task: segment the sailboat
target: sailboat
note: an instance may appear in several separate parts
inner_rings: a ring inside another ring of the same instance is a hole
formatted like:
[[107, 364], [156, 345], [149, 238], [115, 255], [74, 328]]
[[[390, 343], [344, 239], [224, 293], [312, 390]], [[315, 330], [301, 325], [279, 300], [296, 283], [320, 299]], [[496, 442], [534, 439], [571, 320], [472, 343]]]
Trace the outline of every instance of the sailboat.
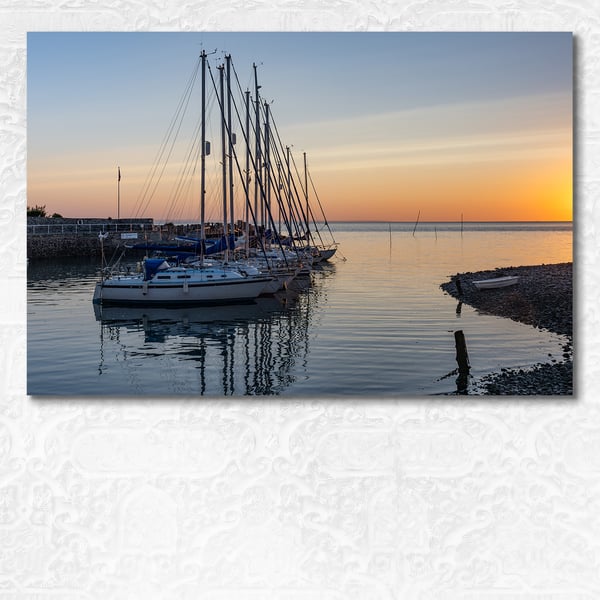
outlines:
[[93, 299], [93, 303], [110, 304], [149, 305], [163, 306], [168, 305], [233, 303], [250, 301], [259, 296], [273, 278], [257, 272], [244, 273], [235, 269], [227, 269], [217, 265], [208, 264], [201, 266], [173, 266], [166, 260], [159, 258], [145, 258], [142, 273], [110, 275], [96, 284]]
[[[253, 301], [273, 282], [273, 277], [247, 265], [243, 269], [227, 264], [204, 262], [202, 253], [198, 262], [173, 264], [162, 258], [145, 258], [138, 273], [117, 273], [105, 270], [101, 281], [96, 284], [92, 302], [102, 304], [119, 304], [147, 306], [221, 304]], [[208, 148], [205, 137], [204, 118], [206, 98], [205, 93], [206, 53], [203, 49], [201, 56], [202, 62], [202, 128], [201, 151], [202, 156], [201, 191], [202, 219], [204, 215], [204, 161]], [[220, 67], [221, 75], [221, 90], [222, 108], [224, 105], [222, 67]], [[224, 236], [227, 230], [225, 200], [224, 196]], [[223, 156], [225, 156], [225, 143], [223, 139]], [[202, 235], [204, 235], [204, 227], [202, 222]], [[224, 113], [221, 120], [224, 124]]]

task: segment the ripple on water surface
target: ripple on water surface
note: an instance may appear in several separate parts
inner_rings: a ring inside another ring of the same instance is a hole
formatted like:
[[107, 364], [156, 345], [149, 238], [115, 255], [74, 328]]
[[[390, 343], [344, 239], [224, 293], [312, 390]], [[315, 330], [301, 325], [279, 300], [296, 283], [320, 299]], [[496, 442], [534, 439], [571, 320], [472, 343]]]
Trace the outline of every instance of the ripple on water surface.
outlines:
[[461, 235], [458, 230], [418, 231], [413, 238], [411, 228], [390, 233], [386, 223], [360, 229], [353, 226], [335, 233], [346, 261], [338, 259], [314, 272], [310, 289], [289, 296], [284, 305], [277, 299], [264, 299], [252, 306], [211, 310], [165, 311], [160, 314], [144, 309], [115, 312], [98, 317], [91, 302], [98, 267], [94, 261], [46, 261], [30, 264], [28, 271], [28, 393], [35, 395], [192, 395], [262, 395], [399, 397], [453, 392], [456, 387], [451, 372], [456, 368], [454, 331], [464, 331], [474, 379], [502, 368], [526, 366], [560, 357], [565, 338], [505, 319], [479, 313], [465, 304], [459, 308], [456, 301], [438, 287], [454, 273], [509, 266], [570, 261], [572, 245], [570, 229], [472, 230]]

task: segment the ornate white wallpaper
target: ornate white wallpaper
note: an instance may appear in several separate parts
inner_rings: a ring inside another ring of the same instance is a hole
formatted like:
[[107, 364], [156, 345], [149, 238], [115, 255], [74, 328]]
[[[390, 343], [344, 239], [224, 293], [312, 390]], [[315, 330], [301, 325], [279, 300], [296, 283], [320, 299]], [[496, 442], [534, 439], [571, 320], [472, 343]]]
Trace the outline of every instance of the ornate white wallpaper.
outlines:
[[[74, 1], [4, 2], [0, 2], [0, 142], [2, 197], [0, 204], [0, 509], [0, 600], [66, 599], [403, 600], [594, 599], [600, 597], [600, 407], [596, 401], [600, 367], [598, 347], [600, 272], [598, 191], [600, 187], [600, 5], [590, 0], [509, 1], [319, 2], [140, 2], [129, 0], [99, 4]], [[26, 320], [25, 295], [26, 121], [26, 32], [30, 30], [111, 30], [194, 30], [198, 29], [564, 30], [576, 33], [576, 399], [565, 401], [482, 400], [223, 401], [37, 400], [25, 395]]]

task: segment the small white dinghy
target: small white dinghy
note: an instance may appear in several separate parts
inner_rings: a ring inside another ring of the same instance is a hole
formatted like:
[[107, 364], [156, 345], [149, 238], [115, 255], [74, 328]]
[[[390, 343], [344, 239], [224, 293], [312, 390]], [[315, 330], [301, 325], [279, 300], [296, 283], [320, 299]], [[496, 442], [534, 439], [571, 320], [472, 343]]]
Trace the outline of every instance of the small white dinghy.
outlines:
[[511, 286], [517, 284], [519, 280], [519, 276], [505, 276], [485, 280], [473, 281], [474, 286], [478, 289], [486, 289], [501, 288]]

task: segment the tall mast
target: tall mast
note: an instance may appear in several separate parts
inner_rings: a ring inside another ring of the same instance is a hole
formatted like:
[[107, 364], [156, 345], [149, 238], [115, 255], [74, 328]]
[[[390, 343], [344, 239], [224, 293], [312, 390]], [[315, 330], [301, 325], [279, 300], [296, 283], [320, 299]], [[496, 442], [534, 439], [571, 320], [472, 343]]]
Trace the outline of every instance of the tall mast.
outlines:
[[286, 185], [287, 193], [286, 195], [287, 199], [289, 219], [292, 220], [292, 203], [291, 180], [290, 157], [290, 150], [289, 146], [286, 146], [286, 156], [287, 178], [287, 187]]
[[118, 168], [118, 194], [117, 202], [118, 200], [117, 213], [117, 219], [120, 219], [120, 184], [121, 178], [120, 165]]
[[[230, 79], [231, 65], [231, 55], [226, 55], [227, 83], [227, 101], [228, 139], [229, 173], [229, 206], [231, 230], [231, 234], [234, 235], [235, 230], [234, 207], [234, 195], [233, 166], [233, 146], [235, 142], [234, 135], [231, 130], [232, 124], [231, 91]], [[228, 236], [227, 241], [229, 248], [229, 238]]]
[[[227, 241], [227, 175], [226, 152], [225, 127], [224, 100], [224, 65], [218, 66], [219, 74], [221, 114], [221, 137], [222, 159], [222, 191], [223, 213], [223, 234]], [[227, 250], [226, 252], [226, 260], [228, 259]]]
[[266, 198], [265, 202], [270, 215], [271, 203], [271, 188], [270, 181], [271, 183], [270, 156], [270, 131], [269, 104], [265, 101], [265, 178], [264, 178], [266, 189]]
[[308, 240], [310, 231], [309, 226], [309, 215], [308, 192], [307, 165], [306, 156], [306, 152], [303, 153], [304, 163], [305, 194], [306, 208], [306, 228], [307, 242]]
[[249, 245], [249, 217], [250, 219], [249, 210], [249, 206], [250, 198], [249, 194], [250, 172], [250, 95], [250, 91], [246, 90], [245, 95], [246, 121], [245, 125], [246, 131], [246, 152], [245, 175], [245, 184], [246, 182], [245, 191], [246, 198], [245, 215], [245, 231], [246, 255], [248, 255]]
[[201, 178], [200, 201], [200, 222], [201, 256], [204, 257], [205, 223], [205, 178], [206, 156], [207, 152], [206, 143], [206, 127], [205, 120], [206, 98], [205, 80], [206, 70], [206, 53], [203, 49], [201, 54], [202, 62], [201, 97], [201, 113], [202, 117], [201, 126]]
[[[260, 190], [259, 189], [260, 184], [261, 156], [260, 129], [260, 105], [259, 92], [260, 86], [258, 85], [256, 64], [253, 64], [255, 84], [255, 142], [256, 146], [255, 155], [255, 161], [256, 165], [255, 174], [254, 199], [254, 204], [255, 220], [258, 220], [258, 203]], [[261, 205], [261, 216], [259, 224], [263, 226], [262, 202]]]
[[282, 208], [281, 191], [283, 187], [282, 176], [282, 165], [279, 159], [276, 162], [278, 171], [277, 172], [278, 176], [276, 190], [276, 194], [278, 202], [277, 204], [278, 208], [278, 237], [281, 238], [282, 214]]

